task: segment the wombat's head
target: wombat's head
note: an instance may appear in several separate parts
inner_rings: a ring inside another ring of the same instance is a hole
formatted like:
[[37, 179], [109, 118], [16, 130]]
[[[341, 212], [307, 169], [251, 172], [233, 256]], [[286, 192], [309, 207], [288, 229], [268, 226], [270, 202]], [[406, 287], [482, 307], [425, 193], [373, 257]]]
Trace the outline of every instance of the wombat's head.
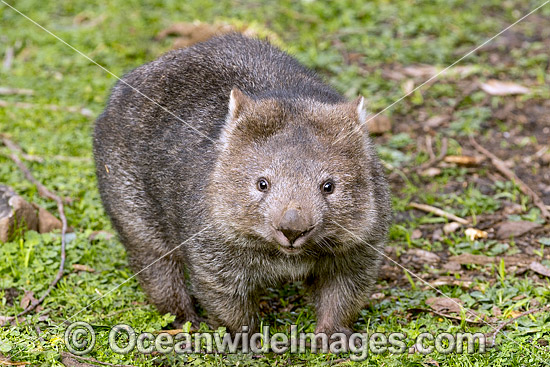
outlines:
[[380, 241], [386, 234], [389, 218], [390, 205], [387, 186], [377, 157], [367, 133], [360, 125], [365, 118], [362, 98], [350, 103], [326, 104], [310, 100], [282, 99], [253, 99], [234, 88], [230, 97], [228, 117], [218, 143], [219, 157], [212, 174], [208, 191], [212, 213], [218, 229], [235, 238], [240, 245], [267, 246], [287, 254], [315, 255], [323, 252], [334, 253], [343, 251], [364, 241]]

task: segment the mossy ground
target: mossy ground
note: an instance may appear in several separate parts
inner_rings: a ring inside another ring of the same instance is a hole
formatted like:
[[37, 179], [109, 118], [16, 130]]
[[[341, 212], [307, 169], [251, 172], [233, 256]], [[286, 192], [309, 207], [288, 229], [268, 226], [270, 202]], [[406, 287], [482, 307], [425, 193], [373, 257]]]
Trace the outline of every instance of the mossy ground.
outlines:
[[[469, 240], [462, 229], [450, 235], [433, 236], [447, 221], [408, 209], [409, 201], [430, 204], [473, 220], [478, 227], [490, 231], [497, 222], [510, 219], [543, 223], [540, 213], [513, 183], [500, 176], [487, 161], [473, 168], [439, 163], [440, 173], [432, 177], [422, 176], [411, 169], [430, 159], [425, 147], [425, 135], [433, 137], [436, 153], [445, 137], [449, 143], [448, 155], [476, 154], [466, 138], [472, 135], [505, 161], [550, 205], [549, 163], [541, 160], [550, 140], [550, 65], [550, 4], [459, 64], [468, 68], [442, 77], [385, 111], [393, 123], [391, 131], [376, 138], [381, 156], [391, 168], [395, 220], [387, 252], [393, 258], [429, 282], [447, 278], [447, 283], [434, 286], [441, 292], [462, 302], [463, 306], [497, 319], [489, 324], [459, 321], [425, 312], [427, 298], [442, 296], [389, 261], [384, 264], [375, 299], [363, 310], [355, 326], [358, 331], [405, 332], [409, 348], [421, 332], [491, 332], [498, 323], [550, 301], [549, 280], [519, 266], [509, 266], [504, 261], [486, 265], [463, 265], [458, 271], [443, 268], [451, 255], [468, 254], [499, 256], [525, 254], [546, 266], [550, 265], [548, 224], [518, 239], [494, 239]], [[10, 68], [0, 69], [0, 86], [34, 89], [34, 95], [2, 95], [7, 102], [32, 102], [33, 108], [0, 107], [0, 132], [9, 134], [27, 153], [43, 157], [45, 162], [27, 162], [37, 178], [56, 193], [75, 199], [66, 209], [69, 225], [76, 229], [74, 238], [67, 246], [66, 275], [42, 306], [43, 311], [26, 317], [26, 322], [0, 327], [0, 354], [35, 365], [59, 365], [66, 319], [92, 323], [99, 335], [96, 348], [88, 355], [103, 362], [143, 366], [176, 364], [213, 365], [296, 365], [355, 364], [344, 355], [319, 354], [213, 355], [118, 355], [106, 348], [108, 327], [123, 322], [142, 332], [165, 329], [172, 317], [159, 314], [149, 305], [127, 265], [124, 249], [117, 240], [101, 236], [89, 239], [94, 230], [113, 232], [97, 192], [91, 149], [92, 118], [78, 113], [49, 110], [48, 105], [85, 107], [98, 116], [116, 79], [0, 2], [0, 58], [4, 59], [9, 47], [16, 53]], [[251, 25], [262, 32], [276, 34], [283, 47], [349, 97], [365, 95], [370, 111], [380, 111], [432, 74], [422, 74], [420, 63], [443, 68], [535, 7], [543, 1], [496, 0], [470, 1], [287, 1], [106, 1], [98, 2], [21, 0], [8, 2], [41, 25], [118, 76], [170, 49], [172, 39], [155, 40], [155, 35], [175, 22], [201, 21]], [[495, 347], [482, 354], [372, 354], [361, 364], [381, 366], [539, 366], [550, 361], [550, 312], [523, 317], [503, 330]], [[0, 247], [0, 315], [14, 315], [19, 311], [24, 289], [42, 295], [59, 267], [60, 235], [29, 232]], [[270, 290], [262, 301], [262, 321], [281, 331], [293, 322], [306, 331], [314, 330], [314, 315], [297, 284]], [[28, 200], [56, 212], [55, 204], [42, 198], [5, 155], [0, 155], [0, 183], [9, 185]], [[530, 93], [520, 96], [490, 96], [477, 86], [488, 79], [502, 79], [530, 87]], [[415, 248], [428, 251], [440, 258], [434, 264], [413, 258]], [[431, 116], [442, 116], [446, 119], [440, 126], [423, 129]], [[73, 271], [72, 264], [87, 264], [96, 272]], [[510, 214], [513, 203], [520, 208]], [[35, 325], [43, 332], [39, 340]]]

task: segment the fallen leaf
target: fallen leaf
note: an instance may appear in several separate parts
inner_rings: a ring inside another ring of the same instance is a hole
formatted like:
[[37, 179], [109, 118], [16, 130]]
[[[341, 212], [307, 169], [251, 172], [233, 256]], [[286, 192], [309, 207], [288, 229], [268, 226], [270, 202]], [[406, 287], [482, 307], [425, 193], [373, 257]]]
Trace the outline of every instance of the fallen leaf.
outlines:
[[411, 79], [407, 79], [402, 85], [402, 89], [405, 94], [409, 94], [414, 90], [415, 84], [414, 86], [414, 81]]
[[485, 231], [480, 230], [475, 228], [467, 228], [464, 233], [470, 240], [471, 241], [473, 241], [477, 239], [484, 239], [488, 237], [488, 233]]
[[418, 229], [414, 229], [416, 230], [413, 230], [410, 237], [412, 240], [419, 239], [422, 237], [422, 231]]
[[509, 318], [514, 318], [518, 317], [523, 313], [518, 311], [513, 310], [509, 312]]
[[525, 221], [519, 221], [515, 222], [511, 221], [501, 223], [497, 226], [496, 237], [499, 239], [507, 239], [511, 237], [518, 237], [523, 235], [534, 229], [541, 227], [541, 225], [537, 223], [533, 222]]
[[419, 173], [421, 176], [428, 177], [434, 177], [442, 173], [441, 169], [440, 169], [436, 167], [431, 167]]
[[76, 271], [92, 272], [96, 272], [94, 271], [96, 270], [87, 265], [79, 264], [72, 264], [73, 269]]
[[435, 264], [440, 261], [440, 257], [436, 254], [432, 252], [421, 249], [415, 249], [417, 248], [408, 250], [405, 254], [401, 255], [409, 258], [407, 262], [412, 262], [420, 264]]
[[384, 115], [379, 115], [374, 118], [367, 117], [367, 129], [370, 134], [382, 134], [391, 130], [391, 121], [389, 117]]
[[407, 75], [411, 77], [423, 77], [432, 76], [438, 72], [438, 68], [434, 66], [430, 65], [416, 65], [412, 66], [408, 66], [403, 69], [403, 72]]
[[38, 299], [34, 298], [34, 292], [32, 291], [25, 291], [25, 293], [22, 299], [21, 298], [20, 307], [24, 309], [25, 309], [30, 305], [38, 301], [36, 300]]
[[493, 304], [492, 311], [492, 315], [496, 317], [498, 317], [502, 315], [502, 311], [501, 310], [498, 306], [494, 305]]
[[530, 269], [535, 272], [539, 274], [550, 278], [550, 269], [539, 262], [533, 261], [529, 266]]
[[462, 302], [459, 298], [437, 297], [431, 297], [426, 300], [426, 304], [436, 311], [441, 312], [453, 312], [459, 314], [461, 313], [462, 306]]
[[503, 96], [504, 95], [525, 94], [530, 92], [529, 89], [521, 85], [515, 83], [496, 80], [489, 80], [485, 83], [481, 83], [481, 89], [487, 93], [493, 95]]
[[377, 292], [379, 293], [375, 293], [371, 295], [371, 299], [378, 300], [385, 298], [385, 297], [384, 293]]
[[457, 222], [451, 222], [446, 224], [445, 224], [443, 228], [443, 232], [446, 234], [454, 233], [457, 230], [463, 225]]
[[444, 270], [453, 271], [453, 272], [460, 271], [461, 267], [460, 263], [452, 261], [444, 264], [443, 267]]
[[424, 122], [423, 126], [430, 128], [436, 128], [440, 126], [446, 122], [450, 120], [449, 116], [438, 115], [434, 116], [433, 116], [426, 121]]
[[492, 263], [496, 261], [496, 259], [495, 258], [482, 255], [476, 255], [468, 253], [463, 253], [463, 254], [455, 256], [451, 256], [449, 259], [450, 262], [453, 262], [461, 264], [472, 264], [483, 265]]

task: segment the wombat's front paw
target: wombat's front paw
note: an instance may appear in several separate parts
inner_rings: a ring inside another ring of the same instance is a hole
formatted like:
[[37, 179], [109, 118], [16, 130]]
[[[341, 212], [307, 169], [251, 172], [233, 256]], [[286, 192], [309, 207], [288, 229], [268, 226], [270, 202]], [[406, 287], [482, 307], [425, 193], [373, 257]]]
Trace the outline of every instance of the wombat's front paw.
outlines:
[[[342, 347], [349, 352], [351, 345], [350, 343], [354, 343], [355, 347], [360, 347], [364, 341], [359, 337], [355, 338], [351, 338], [352, 334], [354, 334], [353, 330], [347, 327], [339, 327], [335, 326], [331, 327], [320, 327], [318, 326], [315, 331], [319, 343], [323, 335], [326, 335], [328, 338], [329, 344], [338, 341], [342, 341], [346, 343]], [[342, 334], [345, 336], [343, 338]]]
[[207, 319], [195, 315], [192, 317], [185, 317], [181, 316], [176, 318], [170, 325], [169, 323], [169, 327], [173, 329], [182, 329], [184, 324], [185, 325], [187, 322], [191, 322], [191, 331], [198, 331], [200, 326], [201, 321], [202, 322], [207, 323]]

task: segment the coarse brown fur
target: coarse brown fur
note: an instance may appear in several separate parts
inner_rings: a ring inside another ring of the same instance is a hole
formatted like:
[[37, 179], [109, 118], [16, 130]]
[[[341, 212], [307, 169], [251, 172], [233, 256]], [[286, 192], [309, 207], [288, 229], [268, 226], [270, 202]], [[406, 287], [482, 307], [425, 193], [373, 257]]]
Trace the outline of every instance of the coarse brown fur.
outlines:
[[[266, 287], [301, 278], [309, 288], [317, 311], [317, 332], [349, 332], [374, 283], [390, 220], [390, 202], [387, 184], [374, 148], [366, 131], [358, 127], [364, 119], [361, 100], [349, 102], [288, 55], [265, 42], [234, 34], [219, 37], [185, 49], [173, 51], [129, 73], [114, 89], [105, 111], [97, 120], [94, 133], [94, 149], [99, 187], [104, 205], [127, 250], [129, 261], [149, 298], [160, 311], [175, 314], [179, 321], [198, 321], [191, 293], [205, 309], [212, 324], [225, 326], [235, 333], [245, 324], [253, 330], [258, 327], [258, 296]], [[154, 99], [154, 103], [132, 88]]]

